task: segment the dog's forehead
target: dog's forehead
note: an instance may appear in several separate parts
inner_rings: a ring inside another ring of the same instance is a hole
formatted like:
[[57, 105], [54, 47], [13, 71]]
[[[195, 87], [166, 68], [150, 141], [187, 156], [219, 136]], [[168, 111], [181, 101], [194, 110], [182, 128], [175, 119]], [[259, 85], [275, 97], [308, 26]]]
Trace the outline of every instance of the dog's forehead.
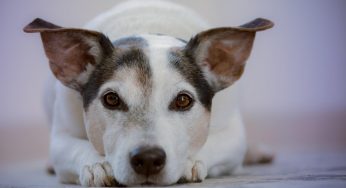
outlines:
[[[115, 48], [113, 57], [105, 59], [95, 70], [85, 87], [82, 93], [83, 97], [84, 106], [87, 110], [88, 105], [107, 88], [115, 88], [120, 86], [124, 89], [120, 89], [125, 97], [138, 96], [144, 95], [131, 95], [135, 93], [143, 93], [146, 97], [151, 94], [160, 95], [168, 95], [172, 88], [174, 88], [176, 83], [183, 83], [184, 86], [179, 89], [189, 88], [194, 91], [201, 102], [205, 107], [209, 108], [212, 96], [201, 73], [199, 68], [192, 62], [185, 58], [182, 51], [186, 43], [185, 41], [174, 37], [163, 35], [152, 34], [140, 35], [121, 38], [113, 42]], [[165, 91], [166, 88], [169, 92]], [[143, 99], [138, 99], [139, 101]]]
[[149, 44], [149, 48], [154, 49], [166, 49], [174, 47], [181, 47], [185, 45], [186, 43], [187, 42], [179, 38], [161, 34], [145, 34], [143, 35], [139, 35]]
[[148, 49], [146, 52], [151, 72], [151, 85], [154, 89], [153, 94], [162, 95], [167, 95], [167, 93], [178, 92], [178, 90], [182, 90], [186, 89], [196, 94], [199, 101], [206, 109], [210, 110], [212, 100], [214, 93], [205, 78], [199, 66], [194, 62], [194, 58], [186, 56], [184, 49], [186, 42], [182, 39], [166, 35], [158, 34], [152, 34], [148, 35], [140, 35], [146, 42]]

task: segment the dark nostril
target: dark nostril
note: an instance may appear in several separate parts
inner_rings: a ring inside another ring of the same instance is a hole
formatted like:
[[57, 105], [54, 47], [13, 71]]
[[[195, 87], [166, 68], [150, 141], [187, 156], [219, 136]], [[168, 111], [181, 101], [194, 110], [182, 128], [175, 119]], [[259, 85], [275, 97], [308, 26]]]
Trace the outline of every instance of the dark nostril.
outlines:
[[160, 159], [158, 159], [154, 161], [154, 166], [162, 166], [164, 162], [164, 160]]
[[164, 151], [161, 149], [157, 147], [150, 147], [142, 146], [130, 152], [130, 162], [132, 167], [135, 171], [136, 173], [148, 176], [156, 174], [160, 172], [163, 168], [165, 164], [166, 159], [166, 155]]

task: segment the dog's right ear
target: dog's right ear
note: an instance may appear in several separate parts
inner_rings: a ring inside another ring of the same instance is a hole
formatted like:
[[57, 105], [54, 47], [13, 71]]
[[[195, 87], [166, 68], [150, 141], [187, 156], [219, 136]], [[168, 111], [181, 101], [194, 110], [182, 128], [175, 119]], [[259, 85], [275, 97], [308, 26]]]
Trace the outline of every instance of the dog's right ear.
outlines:
[[199, 33], [189, 41], [185, 48], [185, 54], [200, 66], [209, 83], [215, 92], [219, 91], [231, 85], [241, 77], [247, 60], [250, 54], [255, 37], [257, 31], [262, 31], [273, 27], [273, 22], [262, 18], [258, 18], [248, 23], [237, 27], [230, 27], [216, 28], [205, 31]]
[[88, 80], [90, 75], [97, 64], [101, 62], [103, 58], [112, 54], [113, 50], [113, 46], [109, 39], [101, 33], [94, 31], [71, 28], [64, 28], [53, 24], [38, 18], [25, 27], [23, 32], [32, 33], [40, 32], [46, 56], [48, 57], [51, 70], [58, 80], [60, 80], [64, 85], [81, 92], [82, 87]]

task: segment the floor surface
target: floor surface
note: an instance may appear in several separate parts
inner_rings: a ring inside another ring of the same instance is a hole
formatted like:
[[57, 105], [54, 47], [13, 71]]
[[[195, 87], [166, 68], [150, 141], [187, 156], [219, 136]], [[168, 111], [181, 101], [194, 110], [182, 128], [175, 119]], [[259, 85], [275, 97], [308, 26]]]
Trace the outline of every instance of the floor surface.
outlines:
[[[242, 187], [246, 188], [257, 187], [326, 187], [338, 187], [342, 188], [346, 187], [346, 152], [334, 152], [312, 153], [282, 152], [277, 154], [275, 161], [271, 164], [266, 165], [250, 166], [244, 167], [243, 171], [237, 174], [232, 176], [213, 179], [208, 179], [201, 183], [185, 184], [173, 185], [172, 187], [227, 187]], [[75, 185], [66, 185], [60, 184], [55, 176], [49, 175], [44, 171], [44, 161], [37, 161], [30, 164], [14, 166], [8, 169], [3, 168], [0, 173], [0, 187], [80, 187]]]

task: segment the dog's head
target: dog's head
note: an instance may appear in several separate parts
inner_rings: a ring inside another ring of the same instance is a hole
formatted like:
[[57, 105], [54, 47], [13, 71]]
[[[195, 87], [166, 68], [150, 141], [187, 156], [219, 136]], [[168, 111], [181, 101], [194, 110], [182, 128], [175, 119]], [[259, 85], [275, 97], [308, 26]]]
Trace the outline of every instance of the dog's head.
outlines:
[[263, 30], [271, 27], [273, 23], [264, 19], [257, 19], [247, 24], [233, 28], [216, 28], [199, 33], [188, 42], [170, 36], [160, 35], [141, 35], [122, 38], [112, 42], [101, 33], [94, 31], [60, 27], [37, 18], [23, 30], [27, 32], [40, 32], [47, 57], [52, 71], [58, 80], [68, 87], [79, 91], [83, 100], [85, 124], [89, 140], [100, 154], [105, 155], [106, 159], [112, 166], [115, 177], [120, 183], [127, 185], [134, 185], [148, 182], [161, 185], [175, 183], [181, 176], [188, 158], [193, 157], [203, 145], [207, 139], [212, 99], [216, 92], [231, 85], [242, 76], [246, 60], [249, 56], [255, 36], [256, 31]]

